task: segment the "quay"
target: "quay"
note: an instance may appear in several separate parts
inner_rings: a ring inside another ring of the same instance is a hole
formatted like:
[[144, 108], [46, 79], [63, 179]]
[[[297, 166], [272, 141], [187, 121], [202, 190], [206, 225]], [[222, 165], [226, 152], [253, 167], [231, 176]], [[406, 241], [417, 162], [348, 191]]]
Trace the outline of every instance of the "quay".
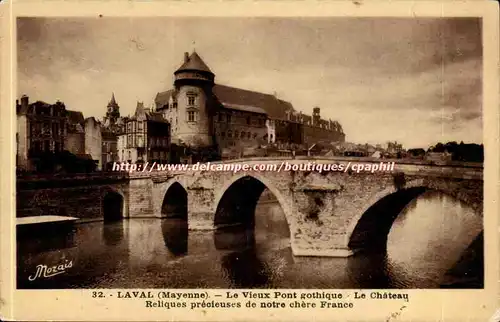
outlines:
[[74, 224], [79, 218], [66, 216], [46, 215], [41, 216], [36, 216], [20, 217], [16, 218], [16, 229], [18, 236], [31, 236], [36, 235], [42, 233], [46, 235], [54, 233], [66, 232], [72, 229]]

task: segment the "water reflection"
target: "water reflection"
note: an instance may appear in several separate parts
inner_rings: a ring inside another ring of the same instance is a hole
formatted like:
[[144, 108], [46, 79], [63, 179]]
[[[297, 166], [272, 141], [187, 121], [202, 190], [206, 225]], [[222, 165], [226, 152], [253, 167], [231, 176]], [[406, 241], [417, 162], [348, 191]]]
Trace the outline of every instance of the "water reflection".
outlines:
[[70, 248], [76, 246], [75, 237], [75, 233], [76, 229], [72, 226], [63, 224], [58, 226], [53, 224], [43, 224], [36, 227], [29, 227], [30, 225], [25, 225], [28, 227], [18, 227], [17, 232], [17, 244], [18, 252], [22, 254], [29, 253], [35, 253], [47, 252]]
[[269, 282], [269, 270], [264, 262], [260, 260], [255, 247], [251, 247], [244, 250], [230, 253], [222, 257], [221, 262], [224, 269], [231, 282], [231, 287], [242, 288], [256, 288], [268, 286]]
[[103, 224], [103, 229], [102, 231], [103, 235], [103, 239], [106, 245], [110, 246], [114, 246], [118, 245], [122, 242], [124, 235], [124, 225], [123, 221], [119, 221], [112, 224], [105, 222]]
[[180, 218], [174, 218], [170, 219], [166, 219], [162, 220], [161, 225], [163, 238], [165, 245], [171, 253], [175, 256], [180, 256], [185, 255], [188, 251], [188, 224], [187, 220]]
[[226, 276], [230, 279], [232, 287], [240, 288], [259, 287], [263, 287], [267, 285], [269, 281], [268, 270], [264, 262], [259, 259], [258, 252], [256, 245], [254, 230], [243, 226], [236, 226], [216, 230], [214, 234], [214, 244], [217, 250], [229, 251], [229, 253], [224, 254], [221, 259], [221, 265]]
[[383, 252], [376, 252], [372, 253], [361, 253], [356, 256], [348, 258], [346, 271], [347, 270], [350, 281], [354, 284], [352, 288], [390, 288], [391, 286], [392, 280], [390, 276], [391, 272], [391, 268], [389, 267], [387, 253]]
[[[396, 219], [388, 236], [387, 251], [390, 264], [398, 273], [398, 281], [408, 285], [421, 285], [425, 287], [438, 287], [446, 271], [457, 262], [466, 249], [481, 232], [483, 228], [482, 218], [466, 205], [450, 197], [436, 191], [429, 191], [412, 201], [409, 206], [404, 209]], [[477, 275], [478, 280], [483, 278]], [[481, 256], [483, 251], [481, 247]]]
[[[446, 196], [434, 193], [424, 193], [408, 205], [395, 220], [388, 237], [386, 251], [360, 253], [348, 258], [326, 258], [294, 257], [291, 252], [289, 229], [279, 204], [272, 200], [257, 204], [253, 230], [242, 227], [228, 227], [215, 231], [188, 231], [188, 222], [182, 219], [134, 219], [108, 223], [99, 222], [77, 225], [73, 234], [53, 234], [30, 238], [18, 238], [18, 288], [85, 288], [94, 287], [117, 288], [146, 288], [150, 287], [173, 288], [400, 288], [481, 287], [483, 275], [482, 219], [472, 212], [470, 208]], [[74, 267], [66, 274], [42, 280], [37, 284], [27, 282], [26, 276], [32, 273], [35, 266], [42, 263], [57, 264], [64, 258], [73, 259]]]
[[244, 226], [235, 226], [231, 227], [227, 227], [218, 229], [214, 231], [214, 245], [217, 250], [238, 250], [242, 251], [251, 248], [255, 248], [255, 234], [253, 228], [248, 228]]

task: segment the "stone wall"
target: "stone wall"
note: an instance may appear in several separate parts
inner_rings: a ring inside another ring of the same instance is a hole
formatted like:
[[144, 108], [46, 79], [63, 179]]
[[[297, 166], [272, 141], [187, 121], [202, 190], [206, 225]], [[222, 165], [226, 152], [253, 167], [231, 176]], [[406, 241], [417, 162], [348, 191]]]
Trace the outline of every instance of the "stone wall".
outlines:
[[102, 169], [102, 144], [101, 127], [99, 122], [92, 117], [85, 119], [85, 154], [90, 154], [92, 157], [92, 159], [98, 161], [98, 169]]
[[92, 178], [80, 178], [74, 177], [60, 178], [46, 180], [35, 178], [17, 181], [16, 200], [17, 217], [50, 215], [69, 216], [84, 219], [103, 219], [104, 215], [102, 206], [102, 202], [107, 193], [115, 192], [121, 195], [123, 199], [123, 206], [122, 213], [125, 218], [128, 214], [128, 183], [122, 179], [113, 182], [108, 179], [103, 179], [102, 177]]
[[[153, 201], [151, 205], [154, 213], [158, 213], [165, 193], [173, 182], [178, 182], [188, 191], [188, 220], [190, 229], [215, 229], [216, 215], [217, 209], [226, 194], [235, 194], [228, 199], [240, 200], [242, 193], [249, 198], [254, 198], [244, 189], [232, 189], [241, 179], [249, 176], [257, 182], [263, 183], [277, 199], [289, 224], [292, 249], [295, 255], [314, 256], [349, 256], [356, 250], [349, 247], [350, 239], [358, 223], [367, 210], [385, 197], [399, 193], [406, 193], [409, 189], [418, 188], [415, 193], [429, 189], [441, 191], [471, 205], [478, 215], [482, 215], [483, 194], [482, 187], [482, 168], [476, 165], [467, 167], [451, 166], [445, 167], [426, 164], [395, 164], [395, 172], [356, 173], [352, 171], [319, 173], [315, 172], [240, 172], [236, 173], [228, 172], [166, 173], [153, 173], [153, 187], [143, 184], [148, 189], [152, 188]], [[246, 163], [276, 163], [281, 161], [273, 160], [246, 160]], [[150, 205], [143, 200], [141, 204], [146, 208]], [[306, 160], [287, 160], [291, 162], [306, 162]], [[316, 160], [315, 162], [332, 162], [332, 160]], [[380, 160], [363, 160], [367, 162], [380, 162]], [[408, 195], [408, 201], [412, 199], [414, 195]], [[242, 207], [238, 213], [243, 216]], [[147, 181], [147, 176], [141, 179]]]
[[73, 133], [68, 133], [65, 139], [64, 146], [66, 150], [76, 155], [86, 154], [85, 153], [85, 133], [81, 132], [71, 132]]
[[129, 183], [129, 198], [128, 217], [132, 218], [136, 217], [161, 217], [161, 208], [155, 209], [153, 206], [152, 190], [153, 184], [152, 180], [142, 179], [131, 179]]

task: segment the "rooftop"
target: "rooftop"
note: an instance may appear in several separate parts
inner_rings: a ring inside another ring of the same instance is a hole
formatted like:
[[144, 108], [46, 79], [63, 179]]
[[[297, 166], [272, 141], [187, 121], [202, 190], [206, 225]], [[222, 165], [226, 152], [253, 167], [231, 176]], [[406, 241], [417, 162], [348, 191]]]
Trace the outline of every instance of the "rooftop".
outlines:
[[206, 72], [214, 74], [212, 72], [199, 55], [194, 51], [193, 52], [190, 56], [186, 56], [189, 54], [185, 52], [185, 60], [183, 64], [179, 67], [175, 73], [176, 73], [187, 70], [193, 70]]
[[[220, 103], [225, 106], [236, 106], [251, 107], [254, 109], [259, 109], [259, 113], [265, 112], [270, 118], [276, 118], [285, 119], [287, 109], [288, 110], [293, 110], [292, 104], [286, 101], [279, 99], [273, 95], [242, 89], [232, 87], [223, 85], [215, 84], [213, 88], [213, 92]], [[161, 108], [168, 103], [170, 97], [173, 93], [174, 89], [159, 93], [156, 95], [155, 102], [158, 108]]]

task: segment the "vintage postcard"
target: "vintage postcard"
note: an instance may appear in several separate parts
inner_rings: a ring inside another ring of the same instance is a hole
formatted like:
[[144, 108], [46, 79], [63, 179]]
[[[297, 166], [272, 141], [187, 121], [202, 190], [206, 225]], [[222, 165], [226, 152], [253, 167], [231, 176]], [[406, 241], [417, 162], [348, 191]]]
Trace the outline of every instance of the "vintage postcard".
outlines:
[[496, 2], [246, 2], [37, 2], [24, 1], [2, 5], [1, 80], [2, 149], [1, 194], [1, 270], [0, 317], [5, 320], [118, 321], [310, 321], [492, 321], [499, 304], [499, 94], [499, 14]]

